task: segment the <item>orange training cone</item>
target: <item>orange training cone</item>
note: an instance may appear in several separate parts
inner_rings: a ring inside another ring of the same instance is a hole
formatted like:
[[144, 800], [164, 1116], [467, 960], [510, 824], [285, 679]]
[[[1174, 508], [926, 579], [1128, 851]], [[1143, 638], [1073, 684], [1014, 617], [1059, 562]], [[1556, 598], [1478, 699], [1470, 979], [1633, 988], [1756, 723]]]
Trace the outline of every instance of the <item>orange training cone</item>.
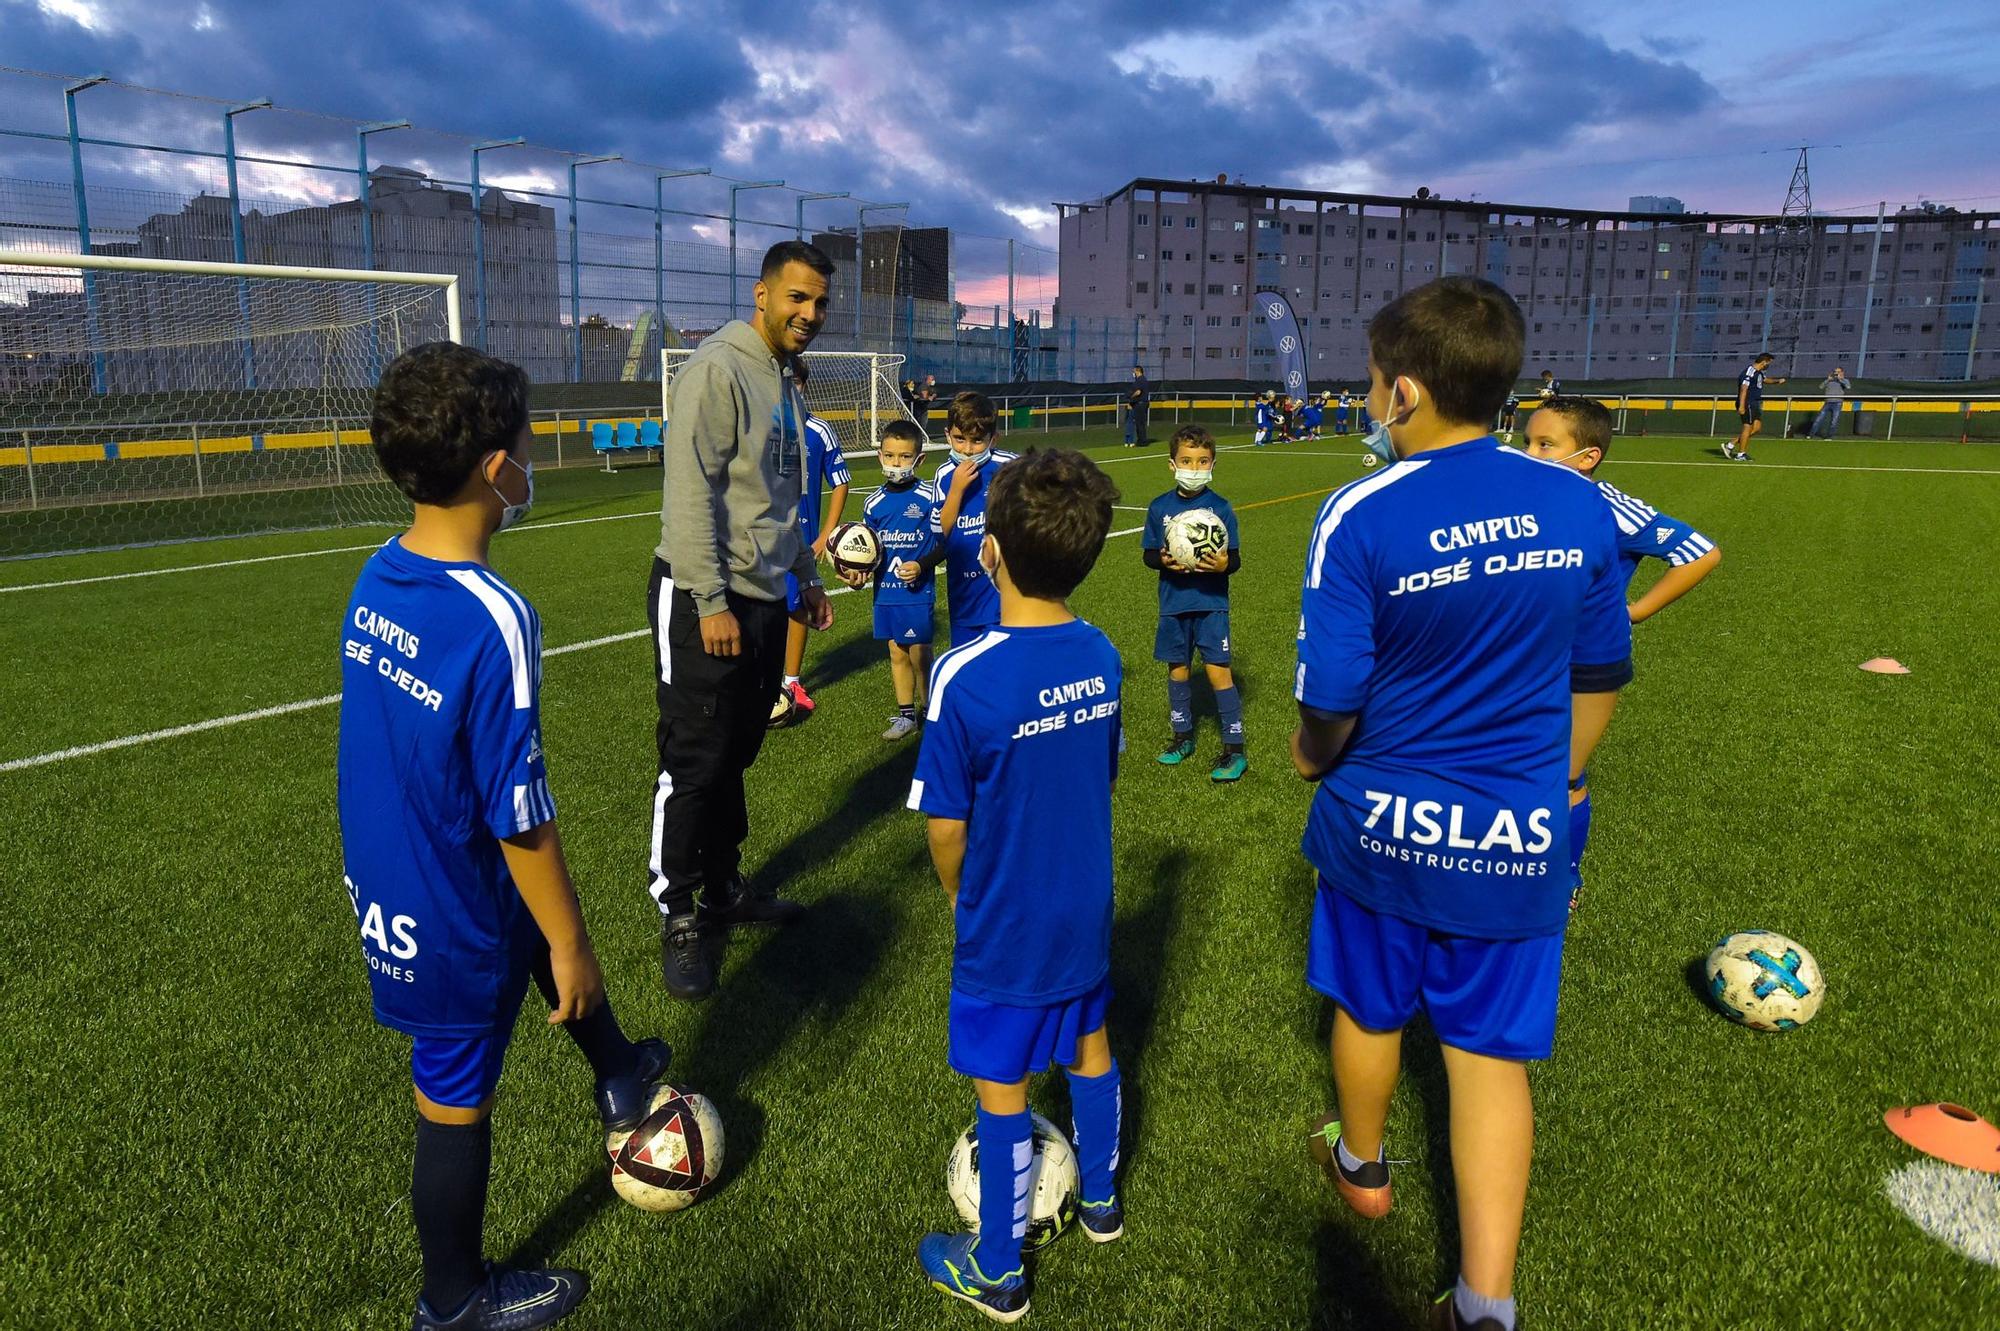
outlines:
[[1969, 1109], [1951, 1103], [1938, 1103], [1887, 1110], [1884, 1122], [1891, 1132], [1922, 1152], [1949, 1163], [1984, 1172], [2000, 1174], [2000, 1129]]

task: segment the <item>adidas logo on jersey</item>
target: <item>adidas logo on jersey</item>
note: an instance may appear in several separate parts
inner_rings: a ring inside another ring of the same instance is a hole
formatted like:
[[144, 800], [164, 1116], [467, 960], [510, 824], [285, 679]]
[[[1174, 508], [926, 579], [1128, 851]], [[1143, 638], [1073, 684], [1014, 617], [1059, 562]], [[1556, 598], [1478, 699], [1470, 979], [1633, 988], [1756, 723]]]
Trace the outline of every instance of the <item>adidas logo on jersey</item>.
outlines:
[[1656, 527], [1656, 543], [1663, 544], [1667, 542], [1673, 533], [1674, 528], [1667, 526]]
[[919, 504], [912, 503], [906, 508], [904, 516], [909, 519], [917, 519], [924, 516], [925, 511]]
[[914, 639], [915, 637], [914, 629], [906, 629], [904, 637], [908, 639]]

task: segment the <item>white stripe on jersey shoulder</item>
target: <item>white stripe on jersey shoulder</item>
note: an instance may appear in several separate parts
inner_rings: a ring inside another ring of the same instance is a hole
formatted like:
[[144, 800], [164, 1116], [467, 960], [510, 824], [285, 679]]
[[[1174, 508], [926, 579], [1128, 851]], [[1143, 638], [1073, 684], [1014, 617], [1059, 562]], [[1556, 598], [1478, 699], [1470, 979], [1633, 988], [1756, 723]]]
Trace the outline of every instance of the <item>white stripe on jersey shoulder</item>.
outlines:
[[508, 651], [513, 688], [514, 707], [518, 710], [529, 707], [533, 700], [528, 647], [530, 638], [527, 626], [517, 612], [514, 601], [481, 576], [477, 570], [456, 569], [448, 571], [449, 576], [470, 592], [484, 605], [499, 631]]
[[510, 599], [527, 630], [529, 659], [535, 687], [539, 688], [541, 680], [542, 650], [539, 616], [532, 606], [506, 582], [490, 570], [482, 569], [473, 570]]
[[1006, 641], [1011, 635], [993, 628], [971, 642], [947, 651], [935, 663], [930, 684], [930, 699], [926, 720], [934, 722], [940, 718], [945, 690], [959, 672], [979, 656]]
[[1429, 464], [1425, 459], [1400, 460], [1385, 469], [1350, 483], [1338, 490], [1325, 502], [1315, 527], [1306, 586], [1316, 588], [1320, 585], [1325, 554], [1329, 541], [1343, 519], [1360, 502], [1400, 480], [1416, 473]]

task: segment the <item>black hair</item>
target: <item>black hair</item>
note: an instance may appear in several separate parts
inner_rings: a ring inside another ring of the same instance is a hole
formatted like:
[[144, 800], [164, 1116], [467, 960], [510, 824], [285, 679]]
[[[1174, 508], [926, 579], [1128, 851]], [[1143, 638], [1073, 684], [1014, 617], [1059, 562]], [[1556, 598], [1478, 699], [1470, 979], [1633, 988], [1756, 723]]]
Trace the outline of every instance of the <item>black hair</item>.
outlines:
[[987, 531], [999, 545], [1009, 577], [1021, 594], [1041, 599], [1064, 600], [1089, 573], [1104, 545], [1119, 492], [1108, 476], [1088, 456], [1070, 449], [1030, 450], [1002, 466], [992, 479], [987, 501]]
[[818, 247], [800, 240], [788, 240], [773, 245], [765, 252], [758, 277], [766, 284], [777, 279], [788, 264], [801, 263], [828, 280], [834, 276], [835, 267], [831, 259]]
[[1170, 460], [1177, 459], [1179, 450], [1183, 444], [1206, 449], [1214, 456], [1217, 450], [1216, 443], [1211, 433], [1200, 425], [1188, 424], [1177, 429], [1169, 440], [1168, 455]]
[[371, 438], [379, 465], [396, 487], [417, 504], [442, 504], [456, 495], [487, 453], [511, 448], [528, 421], [528, 379], [521, 367], [455, 343], [435, 342], [419, 345], [398, 356], [385, 368], [375, 390], [370, 421]]
[[1571, 395], [1558, 395], [1541, 404], [1537, 410], [1553, 412], [1569, 422], [1577, 447], [1598, 449], [1600, 461], [1608, 456], [1613, 435], [1613, 420], [1607, 408], [1595, 399]]
[[1424, 385], [1440, 418], [1458, 424], [1491, 421], [1519, 374], [1524, 341], [1524, 320], [1512, 296], [1494, 283], [1468, 276], [1449, 276], [1410, 290], [1379, 311], [1367, 325], [1371, 358], [1387, 381], [1407, 374]]

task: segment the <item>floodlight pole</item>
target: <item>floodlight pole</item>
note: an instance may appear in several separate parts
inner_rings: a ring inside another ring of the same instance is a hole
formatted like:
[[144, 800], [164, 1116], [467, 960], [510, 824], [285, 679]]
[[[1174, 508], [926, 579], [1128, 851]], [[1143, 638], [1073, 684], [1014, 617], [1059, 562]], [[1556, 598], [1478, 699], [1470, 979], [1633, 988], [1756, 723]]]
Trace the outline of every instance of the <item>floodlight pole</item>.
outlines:
[[732, 320], [737, 317], [737, 271], [738, 199], [741, 192], [766, 188], [784, 187], [785, 182], [781, 180], [733, 183], [730, 187], [730, 208], [728, 220], [729, 266], [729, 306], [728, 317]]
[[795, 239], [803, 241], [805, 203], [810, 201], [847, 198], [851, 196], [849, 191], [828, 193], [817, 192], [800, 194], [796, 201]]
[[478, 142], [471, 147], [471, 200], [474, 224], [474, 276], [476, 303], [477, 348], [486, 351], [488, 342], [487, 289], [484, 262], [482, 195], [480, 180], [480, 154], [484, 151], [507, 146], [518, 146], [526, 143], [523, 136]]
[[854, 333], [855, 351], [863, 350], [863, 323], [862, 318], [865, 235], [865, 219], [868, 211], [905, 210], [909, 207], [908, 201], [896, 203], [864, 204], [859, 207], [857, 217], [854, 289]]
[[1860, 320], [1861, 334], [1856, 375], [1857, 379], [1865, 375], [1870, 323], [1873, 316], [1873, 299], [1875, 290], [1886, 206], [1886, 201], [1879, 201], [1871, 249], [1868, 282], [1865, 289], [1864, 306]]
[[[76, 93], [109, 81], [109, 75], [97, 74], [67, 85], [64, 92], [68, 140], [71, 154], [73, 191], [80, 253], [88, 256], [92, 251], [87, 200], [80, 146], [80, 139], [75, 101]], [[92, 347], [92, 367], [93, 393], [101, 395], [107, 391], [106, 365], [99, 334], [99, 305], [94, 271], [85, 268], [83, 278], [86, 301], [87, 337]]]
[[588, 155], [572, 159], [568, 166], [569, 258], [571, 297], [571, 319], [573, 338], [573, 383], [582, 383], [582, 328], [580, 316], [580, 273], [577, 174], [579, 166], [623, 160], [621, 154]]
[[[411, 127], [411, 121], [405, 120], [373, 122], [356, 128], [358, 196], [361, 207], [362, 268], [373, 270], [375, 263], [367, 136], [374, 133]], [[376, 295], [374, 286], [371, 282], [365, 289], [369, 319], [369, 351], [371, 378], [380, 377], [379, 329], [376, 325]]]
[[[233, 259], [236, 264], [247, 264], [246, 246], [241, 214], [234, 130], [234, 118], [238, 115], [256, 109], [270, 109], [273, 103], [269, 97], [229, 107], [224, 113], [226, 175], [231, 217], [231, 232]], [[237, 284], [239, 312], [243, 322], [245, 333], [242, 348], [245, 388], [256, 388], [254, 349], [247, 283], [240, 279]]]
[[656, 173], [656, 192], [654, 215], [655, 263], [655, 317], [660, 329], [663, 348], [665, 344], [664, 287], [663, 181], [671, 179], [712, 174], [712, 168], [705, 167]]

